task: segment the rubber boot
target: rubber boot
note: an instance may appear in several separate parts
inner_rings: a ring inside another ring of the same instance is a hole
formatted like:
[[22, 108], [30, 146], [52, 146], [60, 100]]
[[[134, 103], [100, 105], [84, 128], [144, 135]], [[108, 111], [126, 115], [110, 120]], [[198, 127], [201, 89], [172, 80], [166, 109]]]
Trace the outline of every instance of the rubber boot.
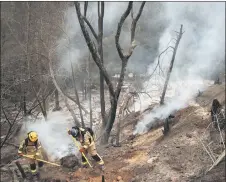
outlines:
[[37, 172], [32, 174], [33, 178], [33, 180], [34, 182], [38, 182], [40, 178], [40, 174], [37, 170]]
[[103, 164], [99, 166], [101, 171], [104, 171], [105, 169], [105, 165]]
[[82, 161], [82, 165], [81, 168], [88, 168], [88, 163], [83, 163]]

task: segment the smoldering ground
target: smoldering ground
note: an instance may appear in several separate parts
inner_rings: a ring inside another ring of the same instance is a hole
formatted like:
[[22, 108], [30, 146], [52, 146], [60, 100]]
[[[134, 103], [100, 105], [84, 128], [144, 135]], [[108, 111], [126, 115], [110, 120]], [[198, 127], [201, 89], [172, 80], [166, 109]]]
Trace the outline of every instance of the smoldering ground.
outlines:
[[[183, 35], [177, 52], [173, 70], [171, 75], [169, 85], [170, 91], [175, 92], [171, 94], [168, 89], [166, 95], [170, 94], [171, 99], [166, 99], [165, 105], [155, 109], [149, 114], [145, 116], [143, 120], [139, 122], [133, 134], [146, 132], [148, 130], [147, 126], [154, 122], [156, 117], [162, 119], [167, 117], [172, 112], [187, 106], [189, 101], [197, 94], [198, 90], [202, 91], [209, 85], [208, 80], [212, 80], [212, 76], [220, 71], [220, 67], [225, 66], [222, 63], [225, 58], [225, 9], [223, 3], [217, 3], [213, 2], [209, 3], [199, 2], [200, 3], [192, 2], [178, 2], [180, 3], [172, 2], [170, 3], [164, 3], [165, 9], [165, 15], [170, 22], [159, 41], [159, 55], [167, 46], [176, 46], [171, 40], [176, 37], [175, 31], [179, 32], [180, 24], [182, 24], [185, 32]], [[146, 90], [151, 90], [157, 79], [158, 85], [158, 92], [157, 96], [160, 98], [166, 74], [172, 55], [172, 50], [162, 59], [160, 65], [164, 73], [162, 74], [155, 74], [155, 77], [150, 79], [146, 84]], [[151, 75], [157, 63], [157, 57], [155, 62], [149, 66], [149, 73]]]
[[[198, 90], [203, 90], [208, 85], [205, 80], [209, 79], [216, 64], [224, 59], [225, 41], [225, 26], [224, 15], [225, 11], [223, 3], [190, 2], [168, 3], [164, 2], [160, 3], [147, 2], [144, 8], [144, 11], [138, 23], [137, 34], [135, 38], [138, 45], [130, 59], [128, 65], [128, 70], [140, 73], [147, 71], [148, 76], [152, 73], [157, 61], [157, 57], [166, 47], [170, 40], [176, 36], [174, 30], [178, 31], [182, 23], [185, 31], [179, 45], [174, 66], [166, 96], [165, 105], [155, 109], [141, 121], [137, 125], [135, 133], [141, 133], [147, 131], [146, 125], [152, 122], [157, 118], [165, 118], [173, 111], [185, 107], [190, 99], [196, 94]], [[60, 59], [61, 66], [70, 72], [70, 61], [74, 64], [80, 64], [89, 53], [78, 23], [76, 12], [74, 7], [71, 7], [65, 12], [64, 31], [58, 41], [59, 45], [57, 51], [58, 58]], [[34, 129], [39, 133], [43, 146], [47, 148], [48, 153], [56, 157], [61, 157], [67, 154], [68, 148], [73, 145], [72, 141], [65, 131], [67, 124], [57, 117], [49, 115], [49, 122], [41, 121], [27, 125], [28, 130]], [[127, 5], [125, 2], [107, 2], [105, 8], [104, 23], [104, 53], [104, 62], [107, 66], [108, 71], [114, 70], [116, 73], [120, 68], [120, 60], [115, 47], [114, 37], [118, 22]], [[167, 69], [173, 52], [168, 52], [161, 60], [160, 65], [163, 71], [161, 74], [157, 74], [144, 84], [144, 90], [152, 94], [154, 89], [153, 100], [158, 100], [162, 91]], [[97, 31], [97, 3], [93, 2], [92, 6], [89, 6], [87, 17]], [[125, 24], [120, 41], [124, 49], [129, 45], [130, 35], [130, 19]], [[137, 12], [139, 2], [135, 5], [134, 11]], [[70, 151], [76, 150], [74, 145]], [[169, 45], [174, 46], [173, 41]], [[216, 68], [214, 72], [219, 71]], [[98, 75], [98, 72], [93, 73]]]

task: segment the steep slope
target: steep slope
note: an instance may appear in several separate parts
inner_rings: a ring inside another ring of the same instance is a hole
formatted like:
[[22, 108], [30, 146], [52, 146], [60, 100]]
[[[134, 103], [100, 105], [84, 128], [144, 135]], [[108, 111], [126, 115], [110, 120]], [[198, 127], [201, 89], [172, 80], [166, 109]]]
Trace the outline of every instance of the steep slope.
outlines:
[[[131, 138], [127, 136], [127, 140], [123, 142], [121, 147], [98, 147], [98, 150], [105, 160], [106, 168], [104, 175], [97, 169], [80, 169], [74, 172], [63, 168], [53, 167], [46, 165], [42, 171], [41, 177], [43, 181], [50, 181], [54, 179], [71, 182], [75, 181], [92, 182], [97, 182], [102, 181], [102, 175], [105, 176], [105, 181], [109, 182], [116, 181], [117, 177], [121, 175], [123, 182], [139, 182], [144, 181], [165, 182], [172, 181], [176, 182], [195, 181], [210, 181], [216, 179], [218, 182], [225, 181], [224, 172], [224, 166], [222, 163], [215, 167], [211, 172], [206, 175], [203, 175], [206, 170], [213, 165], [211, 159], [203, 148], [201, 141], [205, 144], [209, 144], [212, 140], [210, 131], [217, 133], [213, 129], [211, 125], [210, 112], [211, 101], [216, 98], [223, 104], [225, 101], [225, 85], [213, 85], [206, 90], [192, 105], [175, 113], [175, 122], [167, 136], [163, 136], [162, 132], [162, 128], [155, 129], [145, 134]], [[219, 141], [213, 141], [217, 147], [214, 151], [216, 158], [222, 150]]]

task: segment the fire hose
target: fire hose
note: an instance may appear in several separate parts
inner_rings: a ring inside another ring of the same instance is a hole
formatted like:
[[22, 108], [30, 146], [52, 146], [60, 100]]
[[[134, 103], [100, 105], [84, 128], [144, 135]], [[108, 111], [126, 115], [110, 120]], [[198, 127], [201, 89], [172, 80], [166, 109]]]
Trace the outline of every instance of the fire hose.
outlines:
[[[89, 161], [83, 152], [81, 152], [82, 155], [85, 159], [88, 164], [91, 168], [93, 167], [90, 163]], [[78, 149], [80, 149], [78, 141], [72, 136], [72, 138], [74, 142]], [[67, 129], [68, 131], [70, 130], [68, 129]]]

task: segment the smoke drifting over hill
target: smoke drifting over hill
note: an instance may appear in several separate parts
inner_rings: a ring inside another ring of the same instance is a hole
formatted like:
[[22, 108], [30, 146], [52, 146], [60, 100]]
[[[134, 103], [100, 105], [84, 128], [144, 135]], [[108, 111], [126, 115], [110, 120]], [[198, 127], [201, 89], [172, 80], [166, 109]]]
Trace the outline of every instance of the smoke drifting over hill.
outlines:
[[[155, 120], [156, 117], [161, 119], [165, 118], [174, 111], [184, 107], [188, 104], [188, 101], [194, 97], [198, 92], [198, 90], [202, 90], [206, 88], [207, 85], [205, 80], [210, 79], [214, 73], [218, 72], [220, 67], [224, 66], [225, 54], [225, 8], [224, 3], [216, 3], [214, 2], [210, 3], [202, 2], [198, 3], [194, 2], [186, 3], [188, 2], [170, 3], [163, 3], [165, 6], [165, 15], [169, 21], [169, 25], [163, 34], [159, 41], [159, 54], [166, 48], [168, 43], [170, 42], [169, 46], [173, 46], [176, 44], [171, 39], [176, 37], [175, 31], [179, 32], [180, 24], [183, 24], [185, 32], [182, 37], [177, 53], [172, 74], [170, 80], [168, 93], [171, 97], [171, 99], [166, 99], [166, 104], [153, 110], [150, 114], [146, 115], [143, 120], [139, 122], [133, 134], [146, 132], [148, 129], [147, 125], [151, 125]], [[159, 92], [156, 96], [160, 97], [166, 74], [164, 73], [151, 78], [149, 82], [146, 83], [146, 89], [150, 91], [152, 89], [152, 85], [157, 81], [159, 86], [157, 87]], [[161, 62], [161, 67], [166, 73], [172, 56], [172, 51], [167, 53], [167, 54]], [[149, 66], [149, 73], [151, 75], [157, 63], [157, 57], [155, 62]], [[174, 92], [169, 94], [169, 90]]]

